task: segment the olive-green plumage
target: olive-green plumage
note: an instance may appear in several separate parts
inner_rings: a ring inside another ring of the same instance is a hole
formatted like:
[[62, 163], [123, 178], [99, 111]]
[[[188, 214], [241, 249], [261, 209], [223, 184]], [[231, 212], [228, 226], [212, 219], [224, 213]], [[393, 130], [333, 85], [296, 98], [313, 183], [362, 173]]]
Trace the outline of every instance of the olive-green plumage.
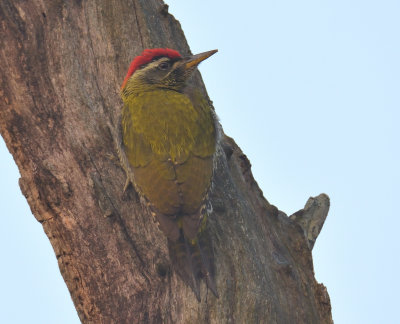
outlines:
[[[175, 254], [170, 258], [182, 263], [181, 268], [188, 268], [182, 272], [182, 277], [195, 276], [189, 282], [199, 300], [198, 276], [195, 269], [195, 263], [200, 264], [200, 270], [206, 276], [209, 287], [217, 295], [212, 272], [210, 268], [211, 259], [208, 238], [198, 236], [204, 214], [203, 207], [211, 185], [213, 170], [213, 160], [216, 149], [217, 133], [215, 118], [208, 98], [199, 91], [186, 88], [186, 81], [192, 72], [200, 62], [217, 51], [211, 51], [183, 59], [176, 51], [171, 56], [168, 49], [164, 55], [144, 56], [152, 51], [163, 53], [164, 49], [146, 50], [147, 51], [133, 61], [123, 85], [121, 94], [124, 103], [121, 120], [123, 149], [133, 175], [133, 181], [137, 190], [149, 203], [157, 219], [161, 229], [170, 240], [170, 253]], [[185, 255], [188, 261], [182, 262], [181, 255]], [[202, 250], [199, 243], [207, 246]]]
[[[213, 155], [215, 151], [215, 128], [211, 109], [207, 100], [198, 94], [193, 101], [185, 94], [173, 90], [158, 88], [132, 95], [125, 99], [122, 117], [123, 142], [126, 155], [133, 169], [135, 183], [141, 193], [145, 196], [158, 212], [164, 215], [181, 217], [183, 224], [187, 223], [185, 217], [198, 212], [210, 187], [213, 168]], [[186, 234], [191, 240], [197, 234], [192, 226], [185, 226]], [[177, 226], [175, 233], [170, 228], [171, 236], [177, 238]]]

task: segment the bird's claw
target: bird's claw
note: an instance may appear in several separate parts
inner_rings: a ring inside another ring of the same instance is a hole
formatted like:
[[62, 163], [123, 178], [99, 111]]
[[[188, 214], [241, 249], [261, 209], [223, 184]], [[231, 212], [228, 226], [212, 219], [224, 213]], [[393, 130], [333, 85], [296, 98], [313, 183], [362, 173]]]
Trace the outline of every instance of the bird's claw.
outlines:
[[129, 177], [127, 177], [125, 183], [123, 190], [123, 194], [124, 194], [126, 193], [128, 188], [131, 183], [131, 179], [130, 181]]

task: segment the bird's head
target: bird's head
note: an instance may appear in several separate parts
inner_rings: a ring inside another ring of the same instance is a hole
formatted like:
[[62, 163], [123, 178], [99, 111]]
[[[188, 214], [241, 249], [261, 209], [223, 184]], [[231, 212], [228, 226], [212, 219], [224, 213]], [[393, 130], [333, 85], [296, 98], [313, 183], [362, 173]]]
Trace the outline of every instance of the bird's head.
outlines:
[[123, 83], [121, 87], [121, 92], [124, 98], [139, 91], [143, 91], [160, 88], [165, 88], [179, 91], [183, 89], [188, 78], [202, 60], [203, 61], [218, 51], [214, 50], [186, 57], [182, 57], [177, 51], [166, 48], [158, 48], [154, 49], [145, 49], [140, 56], [135, 57], [132, 62]]

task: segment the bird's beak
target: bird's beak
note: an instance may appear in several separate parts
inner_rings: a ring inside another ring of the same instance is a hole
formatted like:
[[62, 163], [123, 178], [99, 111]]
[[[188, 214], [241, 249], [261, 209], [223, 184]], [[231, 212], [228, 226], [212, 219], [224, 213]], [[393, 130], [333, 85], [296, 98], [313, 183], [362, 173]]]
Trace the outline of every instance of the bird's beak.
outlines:
[[198, 65], [199, 63], [208, 58], [217, 52], [219, 51], [217, 50], [213, 50], [191, 56], [187, 58], [185, 58], [185, 70], [190, 70]]

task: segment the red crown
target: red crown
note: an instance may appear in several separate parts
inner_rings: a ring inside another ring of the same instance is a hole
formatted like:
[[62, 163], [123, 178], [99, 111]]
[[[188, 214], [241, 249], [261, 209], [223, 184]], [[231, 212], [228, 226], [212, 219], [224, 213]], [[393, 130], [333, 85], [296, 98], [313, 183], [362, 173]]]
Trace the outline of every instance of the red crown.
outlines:
[[126, 76], [121, 87], [121, 90], [125, 87], [127, 82], [133, 73], [140, 67], [150, 62], [156, 57], [168, 57], [172, 59], [173, 58], [179, 58], [182, 56], [175, 50], [174, 50], [167, 48], [156, 48], [154, 49], [146, 49], [142, 52], [140, 56], [135, 57], [132, 61]]

